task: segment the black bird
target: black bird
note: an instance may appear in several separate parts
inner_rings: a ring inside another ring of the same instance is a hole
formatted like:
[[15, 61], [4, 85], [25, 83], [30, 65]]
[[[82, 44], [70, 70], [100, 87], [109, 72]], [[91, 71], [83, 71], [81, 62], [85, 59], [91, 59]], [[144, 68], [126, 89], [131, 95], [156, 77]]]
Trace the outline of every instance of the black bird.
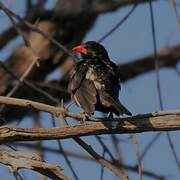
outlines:
[[110, 114], [115, 113], [117, 116], [125, 114], [128, 115], [132, 115], [120, 102], [118, 99], [120, 87], [120, 79], [118, 76], [118, 70], [116, 64], [111, 61], [105, 48], [100, 44], [94, 41], [89, 41], [85, 43], [75, 47], [71, 50], [81, 53], [81, 55], [83, 60], [77, 63], [74, 68], [68, 85], [68, 92], [71, 93], [73, 98], [77, 104], [79, 106], [89, 115], [94, 113], [95, 110]]

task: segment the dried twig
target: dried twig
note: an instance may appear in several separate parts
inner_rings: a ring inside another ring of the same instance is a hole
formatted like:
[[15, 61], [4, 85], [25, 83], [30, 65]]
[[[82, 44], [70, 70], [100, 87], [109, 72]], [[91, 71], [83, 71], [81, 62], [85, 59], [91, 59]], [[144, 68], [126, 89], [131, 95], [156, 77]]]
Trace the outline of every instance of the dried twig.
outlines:
[[[69, 150], [65, 150], [63, 151], [67, 154], [66, 155], [72, 158], [74, 158], [82, 160], [94, 161], [94, 159], [93, 159], [89, 156], [82, 153], [74, 152]], [[37, 150], [39, 150], [39, 147], [35, 145], [37, 144], [31, 143], [22, 143], [16, 142], [11, 144], [14, 145], [18, 147], [24, 147], [28, 149]], [[42, 149], [47, 152], [54, 153], [56, 154], [63, 155], [63, 154], [62, 150], [55, 148], [42, 145]]]
[[174, 13], [175, 14], [178, 26], [180, 29], [180, 17], [178, 13], [177, 6], [176, 8], [177, 4], [176, 6], [176, 0], [171, 0], [171, 2]]
[[[98, 162], [95, 159], [87, 155], [80, 153], [73, 152], [71, 151], [65, 150], [65, 154], [66, 152], [67, 156], [69, 156], [73, 158], [77, 158], [81, 160], [87, 160], [93, 162]], [[133, 172], [137, 172], [137, 170], [138, 170], [136, 166], [130, 165], [126, 165], [128, 164], [122, 163], [118, 164], [118, 162], [115, 162], [116, 166], [120, 166], [122, 168]], [[161, 176], [152, 172], [143, 169], [142, 172], [143, 175], [148, 176], [153, 178], [162, 179], [163, 179], [163, 176]], [[32, 149], [37, 149], [38, 147], [34, 145], [36, 144], [23, 143], [15, 142], [16, 143], [12, 143], [12, 145], [16, 145], [21, 147], [25, 147]], [[44, 151], [45, 151], [53, 153], [61, 154], [62, 156], [62, 152], [58, 149], [50, 148], [52, 147], [43, 146]]]
[[74, 140], [81, 146], [95, 159], [101, 164], [107, 168], [111, 171], [117, 176], [123, 180], [128, 180], [128, 177], [124, 174], [123, 173], [120, 169], [109, 161], [105, 159], [97, 153], [94, 150], [91, 146], [87, 144], [82, 140], [78, 137], [74, 138]]
[[111, 136], [112, 144], [113, 144], [115, 152], [116, 161], [122, 164], [122, 158], [120, 152], [119, 144], [117, 136], [114, 134], [112, 135]]
[[11, 167], [12, 172], [16, 172], [18, 169], [23, 168], [30, 169], [38, 172], [51, 178], [55, 180], [69, 180], [69, 178], [68, 178], [62, 174], [61, 173], [61, 168], [58, 166], [52, 165], [43, 161], [41, 161], [41, 159], [38, 155], [34, 154], [31, 154], [20, 152], [10, 150], [0, 149], [0, 163], [5, 164]]
[[19, 141], [28, 141], [43, 140], [62, 139], [73, 138], [83, 136], [97, 135], [104, 134], [115, 134], [134, 133], [138, 133], [150, 131], [171, 131], [180, 130], [180, 116], [175, 116], [177, 117], [164, 117], [138, 118], [126, 118], [126, 120], [120, 119], [116, 119], [108, 121], [107, 120], [100, 122], [90, 124], [73, 126], [72, 127], [56, 128], [41, 128], [37, 129], [31, 128], [15, 128], [7, 126], [1, 126], [0, 129], [0, 144], [5, 143]]
[[125, 17], [124, 17], [111, 29], [103, 36], [97, 41], [100, 43], [103, 41], [115, 31], [124, 23], [136, 8], [137, 6], [137, 4], [135, 4], [130, 11], [129, 11]]
[[47, 98], [54, 104], [58, 104], [59, 101], [55, 98], [50, 95], [50, 94], [38, 87], [34, 84], [30, 82], [25, 79], [22, 81], [20, 81], [20, 79], [7, 67], [4, 63], [0, 61], [0, 67], [8, 73], [9, 75], [20, 83], [22, 83], [27, 86], [33, 90], [35, 90], [35, 91], [40, 93], [43, 97]]
[[137, 136], [134, 134], [133, 134], [129, 136], [130, 141], [131, 140], [135, 147], [135, 149], [137, 160], [138, 172], [139, 176], [139, 180], [142, 180], [142, 167], [140, 155], [140, 146], [138, 142]]
[[177, 153], [176, 154], [175, 148], [173, 144], [173, 141], [172, 140], [169, 132], [166, 133], [167, 136], [170, 148], [173, 154], [173, 156], [175, 160], [177, 167], [179, 171], [180, 174], [180, 164]]
[[78, 120], [81, 120], [86, 117], [85, 116], [84, 114], [79, 114], [71, 112], [70, 112], [64, 108], [60, 107], [57, 107], [41, 103], [29, 100], [14, 98], [7, 97], [3, 96], [0, 96], [0, 104], [3, 104], [16, 106], [29, 108], [39, 110], [37, 111], [42, 111], [47, 112], [53, 115], [54, 116], [59, 117], [60, 114], [64, 114], [66, 116], [72, 117]]
[[[96, 160], [103, 166], [104, 166], [114, 173], [117, 176], [121, 179], [124, 180], [128, 180], [128, 176], [127, 176], [119, 169], [109, 161], [105, 159], [103, 158], [105, 157], [100, 156], [92, 147], [85, 142], [79, 137], [74, 137], [73, 140], [78, 144], [86, 151]], [[65, 117], [64, 119], [65, 114], [62, 115], [63, 123], [65, 123], [65, 126], [64, 127], [68, 128], [68, 123], [65, 119]], [[63, 103], [62, 101], [61, 107], [63, 107]]]
[[18, 15], [14, 13], [14, 12], [7, 8], [6, 8], [2, 2], [0, 2], [0, 10], [2, 10], [7, 14], [10, 16], [12, 16], [18, 21], [25, 27], [31, 30], [32, 31], [36, 32], [40, 34], [44, 37], [48, 39], [51, 42], [56, 45], [64, 52], [71, 57], [77, 60], [77, 58], [67, 49], [61, 44], [53, 38], [49, 36], [49, 35], [45, 33], [35, 26], [29, 22], [26, 21]]
[[141, 155], [140, 158], [142, 162], [143, 159], [151, 148], [153, 144], [157, 141], [162, 134], [163, 133], [159, 132], [154, 136], [153, 137], [148, 143], [144, 149], [144, 150]]
[[[73, 167], [71, 162], [69, 158], [64, 150], [64, 149], [60, 140], [57, 140], [57, 145], [58, 143], [59, 150], [62, 154], [67, 164], [73, 175], [75, 180], [78, 180], [79, 179], [76, 172]], [[52, 115], [52, 123], [53, 127], [56, 127], [56, 123], [54, 118]], [[59, 116], [62, 116], [62, 119], [64, 119], [64, 116], [62, 114]], [[63, 122], [66, 120], [62, 121], [64, 120], [61, 121]], [[62, 127], [64, 127], [63, 125]]]
[[[9, 105], [22, 107], [35, 109], [35, 110], [47, 112], [57, 117], [59, 117], [60, 114], [64, 114], [66, 116], [71, 117], [77, 120], [83, 120], [85, 117], [85, 115], [81, 113], [78, 114], [78, 113], [71, 112], [66, 109], [62, 107], [57, 107], [41, 103], [25, 99], [12, 98], [10, 97], [0, 96], [0, 104], [4, 104]], [[176, 110], [171, 110], [155, 112], [139, 115], [134, 116], [127, 118], [115, 118], [118, 120], [130, 120], [147, 119], [153, 117], [157, 117], [173, 115], [180, 115], [180, 110], [178, 109]], [[96, 121], [100, 121], [109, 120], [111, 119], [103, 118], [92, 118]], [[172, 116], [171, 118], [173, 118]]]
[[[153, 39], [154, 55], [154, 61], [156, 73], [156, 77], [157, 87], [158, 97], [160, 108], [160, 110], [163, 110], [164, 109], [163, 104], [161, 89], [160, 81], [159, 70], [159, 66], [157, 50], [157, 43], [156, 39], [155, 26], [153, 10], [152, 0], [149, 0], [150, 13], [151, 17], [151, 21], [152, 35]], [[177, 157], [176, 151], [174, 149], [170, 136], [170, 135], [167, 131], [167, 139], [170, 146], [170, 148], [174, 157], [176, 164], [180, 172], [180, 163], [178, 158]], [[176, 9], [175, 0], [173, 4], [174, 4], [175, 11], [177, 14]], [[177, 17], [179, 17], [178, 14], [177, 15], [176, 13]]]

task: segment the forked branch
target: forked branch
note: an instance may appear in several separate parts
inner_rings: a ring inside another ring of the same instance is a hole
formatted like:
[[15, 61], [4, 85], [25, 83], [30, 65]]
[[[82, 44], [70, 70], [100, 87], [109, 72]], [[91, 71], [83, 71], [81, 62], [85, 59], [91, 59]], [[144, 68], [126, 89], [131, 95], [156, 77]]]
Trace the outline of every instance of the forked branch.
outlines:
[[69, 178], [63, 175], [61, 172], [62, 169], [58, 166], [47, 163], [46, 162], [41, 160], [41, 159], [38, 155], [15, 151], [12, 150], [0, 149], [0, 163], [10, 166], [12, 172], [15, 172], [19, 169], [24, 168], [33, 170], [38, 172], [42, 174], [55, 180], [69, 180]]

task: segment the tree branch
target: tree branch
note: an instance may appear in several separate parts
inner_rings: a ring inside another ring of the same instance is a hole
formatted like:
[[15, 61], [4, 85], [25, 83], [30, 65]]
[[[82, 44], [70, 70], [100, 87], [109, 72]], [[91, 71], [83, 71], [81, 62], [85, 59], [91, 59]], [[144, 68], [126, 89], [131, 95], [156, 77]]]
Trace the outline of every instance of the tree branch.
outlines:
[[[63, 107], [57, 107], [46, 104], [41, 103], [25, 99], [21, 99], [15, 98], [10, 97], [0, 96], [0, 104], [3, 104], [8, 105], [21, 107], [35, 109], [35, 110], [47, 112], [53, 115], [54, 116], [59, 117], [60, 115], [71, 117], [77, 120], [82, 120], [86, 119], [86, 117], [84, 113], [77, 113], [71, 112], [66, 109]], [[171, 115], [180, 115], [180, 110], [178, 109], [176, 110], [170, 110], [155, 112], [145, 114], [127, 118], [115, 118], [118, 120], [127, 120], [131, 119], [132, 120], [149, 118], [154, 117], [166, 116]], [[95, 121], [93, 120], [97, 121], [101, 120], [101, 121], [105, 120], [109, 120], [111, 119], [101, 118], [92, 118], [89, 120]]]
[[[180, 129], [180, 110], [176, 110], [172, 111], [163, 111], [141, 115], [136, 116], [127, 118], [116, 118], [112, 120], [105, 118], [92, 118], [99, 122], [88, 124], [79, 125], [71, 127], [68, 126], [63, 128], [14, 128], [6, 126], [0, 126], [0, 144], [17, 141], [30, 141], [41, 140], [60, 139], [73, 138], [79, 143], [80, 136], [87, 136], [97, 134], [132, 133], [139, 132], [165, 130], [176, 130]], [[14, 98], [4, 97], [0, 96], [0, 103], [28, 108], [30, 107], [39, 110], [47, 112], [57, 116], [61, 115], [62, 117], [67, 116], [75, 118], [79, 120], [85, 119], [84, 118], [83, 114], [78, 114], [70, 112], [62, 107], [60, 108], [40, 103], [32, 101]], [[100, 163], [108, 163], [107, 167], [118, 175], [120, 175], [118, 171], [115, 170], [113, 165], [104, 160]], [[90, 145], [89, 147], [86, 143], [86, 150], [91, 154], [94, 152], [93, 149], [89, 149]], [[94, 158], [99, 158], [96, 154]]]
[[13, 106], [23, 107], [27, 109], [35, 109], [35, 110], [47, 112], [53, 115], [54, 116], [59, 117], [60, 114], [62, 114], [66, 116], [74, 118], [78, 120], [82, 120], [86, 117], [85, 116], [84, 114], [79, 114], [71, 112], [70, 112], [66, 109], [62, 107], [57, 107], [41, 103], [29, 100], [23, 99], [14, 98], [2, 96], [0, 96], [0, 104], [12, 105]]
[[31, 154], [20, 152], [10, 150], [0, 149], [0, 163], [7, 165], [9, 165], [11, 168], [12, 172], [16, 172], [18, 169], [23, 168], [30, 169], [38, 172], [55, 180], [69, 180], [69, 178], [68, 178], [62, 174], [61, 173], [60, 171], [63, 170], [58, 166], [52, 165], [43, 161], [41, 161], [41, 159], [38, 155], [34, 154]]
[[[137, 0], [139, 1], [135, 0], [118, 0], [114, 1], [110, 0], [112, 1], [108, 0], [110, 1], [94, 1], [92, 10], [93, 10], [94, 13], [98, 13], [99, 14], [107, 12], [114, 11], [119, 8], [122, 7], [124, 7], [130, 5], [136, 4], [140, 4], [148, 2], [148, 0]], [[158, 0], [153, 0], [156, 1]]]
[[[67, 154], [66, 155], [72, 158], [75, 158], [81, 160], [86, 160], [94, 162], [94, 159], [88, 155], [87, 155], [83, 153], [75, 152], [69, 150], [65, 150], [63, 151]], [[21, 147], [26, 148], [32, 150], [37, 150], [41, 149], [34, 143], [30, 143], [26, 142], [27, 143], [19, 142], [14, 142], [16, 143], [12, 143], [10, 144], [16, 147]], [[61, 149], [59, 149], [51, 147], [45, 146], [43, 144], [42, 149], [46, 152], [54, 153], [60, 155], [64, 156], [63, 155], [63, 153]]]
[[17, 141], [30, 141], [43, 140], [62, 139], [73, 138], [77, 137], [94, 135], [109, 134], [115, 134], [134, 133], [138, 133], [152, 131], [171, 131], [180, 130], [180, 116], [171, 117], [160, 117], [162, 116], [157, 117], [141, 118], [137, 116], [137, 117], [126, 118], [122, 118], [116, 119], [109, 121], [104, 120], [103, 122], [98, 122], [90, 124], [80, 125], [70, 127], [60, 128], [41, 128], [37, 129], [33, 128], [15, 128], [7, 126], [1, 126], [0, 129], [0, 144], [5, 143]]
[[[125, 64], [120, 64], [119, 67], [119, 76], [123, 82], [131, 79], [148, 72], [154, 70], [154, 55], [152, 54], [153, 55], [146, 56], [142, 58], [137, 59]], [[159, 68], [167, 67], [170, 68], [174, 67], [179, 63], [180, 59], [180, 45], [176, 45], [178, 46], [169, 47], [160, 49], [160, 50], [157, 55], [157, 59], [159, 66]]]
[[[67, 151], [67, 150], [65, 151], [67, 155], [73, 158], [76, 158], [80, 160], [87, 160], [93, 162], [97, 162], [96, 160], [88, 155], [86, 155], [82, 153], [78, 153], [71, 151]], [[116, 161], [117, 162], [113, 163], [114, 165], [124, 169], [129, 170], [133, 172], [137, 172], [138, 170], [137, 166], [129, 165], [128, 165], [124, 163], [120, 163]], [[143, 169], [142, 172], [143, 175], [154, 178], [159, 179], [163, 179], [161, 180], [165, 179], [165, 176], [157, 174], [154, 172], [153, 172]], [[28, 143], [24, 143], [14, 142], [16, 143], [12, 143], [12, 145], [23, 147], [27, 147], [29, 149], [38, 149], [38, 147], [34, 144]], [[55, 153], [58, 154], [62, 155], [62, 152], [58, 149], [54, 149], [49, 147], [43, 146], [43, 149], [47, 152]]]

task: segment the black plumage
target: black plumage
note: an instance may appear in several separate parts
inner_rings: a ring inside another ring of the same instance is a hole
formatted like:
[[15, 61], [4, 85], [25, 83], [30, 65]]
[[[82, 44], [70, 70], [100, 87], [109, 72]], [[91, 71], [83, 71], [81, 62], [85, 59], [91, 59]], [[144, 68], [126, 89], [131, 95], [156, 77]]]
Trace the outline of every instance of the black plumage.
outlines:
[[120, 79], [118, 76], [118, 72], [116, 64], [111, 61], [105, 48], [100, 44], [93, 41], [89, 41], [84, 44], [74, 47], [73, 50], [77, 52], [81, 53], [82, 58], [83, 60], [77, 63], [74, 68], [69, 82], [68, 88], [68, 92], [70, 92], [76, 103], [88, 114], [93, 114], [95, 110], [100, 111], [106, 113], [114, 113], [119, 116], [123, 114], [132, 115], [120, 102], [118, 98], [119, 94], [120, 86]]

